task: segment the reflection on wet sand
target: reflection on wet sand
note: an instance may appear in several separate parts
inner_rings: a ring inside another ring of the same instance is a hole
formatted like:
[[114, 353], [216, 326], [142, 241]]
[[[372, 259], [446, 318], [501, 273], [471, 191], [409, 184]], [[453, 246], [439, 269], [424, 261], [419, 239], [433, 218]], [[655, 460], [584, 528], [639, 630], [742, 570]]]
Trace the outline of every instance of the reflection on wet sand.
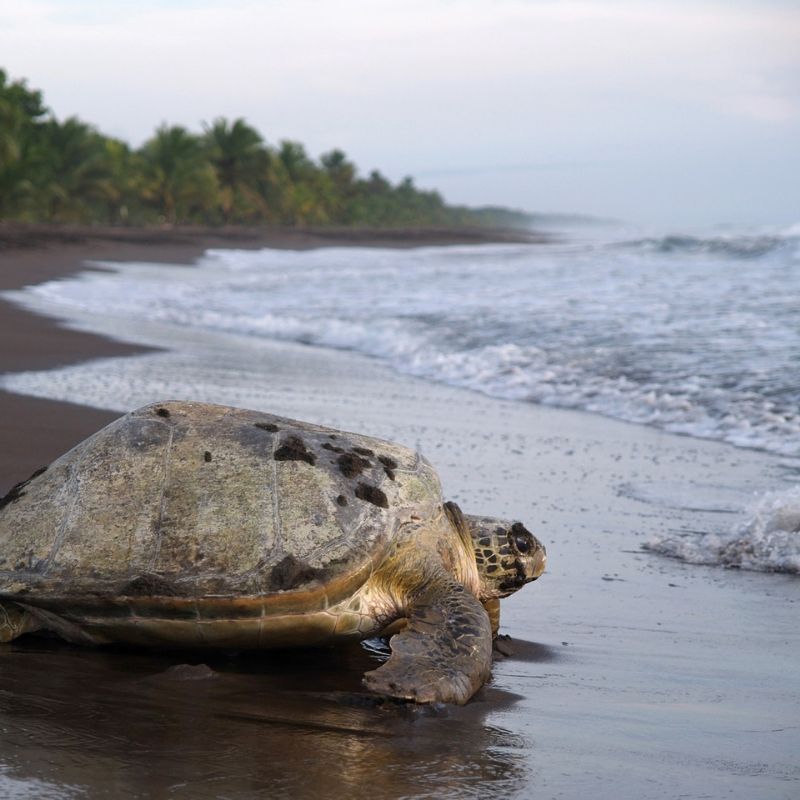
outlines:
[[[53, 640], [29, 638], [0, 650], [0, 796], [27, 797], [117, 796], [156, 797], [424, 797], [510, 796], [531, 780], [535, 759], [523, 739], [487, 722], [488, 713], [513, 705], [517, 696], [486, 686], [467, 707], [425, 708], [391, 702], [377, 702], [360, 688], [361, 674], [374, 666], [375, 657], [358, 646], [341, 649], [214, 657], [118, 650], [83, 650]], [[213, 670], [177, 668], [204, 660]]]

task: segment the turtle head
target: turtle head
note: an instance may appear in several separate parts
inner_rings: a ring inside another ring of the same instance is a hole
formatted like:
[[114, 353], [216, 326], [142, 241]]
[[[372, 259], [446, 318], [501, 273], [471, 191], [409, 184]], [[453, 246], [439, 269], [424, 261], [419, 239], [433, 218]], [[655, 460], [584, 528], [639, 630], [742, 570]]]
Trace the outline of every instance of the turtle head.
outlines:
[[481, 583], [481, 601], [507, 597], [527, 583], [537, 579], [546, 569], [546, 551], [540, 541], [519, 522], [512, 522], [496, 518], [462, 514], [455, 504], [446, 505], [457, 509], [458, 522], [452, 517], [457, 516], [450, 507], [447, 514], [457, 526], [468, 532], [475, 558]]

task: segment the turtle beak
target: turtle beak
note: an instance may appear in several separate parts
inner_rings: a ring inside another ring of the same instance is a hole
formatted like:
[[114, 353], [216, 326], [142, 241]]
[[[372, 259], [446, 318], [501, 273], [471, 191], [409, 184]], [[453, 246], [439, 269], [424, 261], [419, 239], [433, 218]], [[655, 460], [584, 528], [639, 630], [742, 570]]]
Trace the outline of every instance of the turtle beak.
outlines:
[[546, 551], [543, 545], [539, 544], [539, 547], [532, 553], [526, 566], [527, 578], [528, 581], [533, 581], [539, 578], [545, 571], [547, 559]]
[[515, 589], [521, 588], [525, 584], [536, 580], [542, 575], [545, 570], [546, 564], [546, 553], [545, 549], [538, 541], [534, 539], [535, 545], [528, 553], [518, 555], [515, 560], [514, 565], [516, 571], [516, 575], [511, 582]]
[[540, 541], [518, 521], [512, 525], [508, 533], [509, 543], [515, 552], [515, 560], [514, 565], [516, 572], [515, 583], [518, 588], [529, 582], [537, 579], [545, 572], [546, 562], [546, 550]]
[[536, 537], [528, 532], [526, 541], [518, 544], [525, 544], [525, 552], [520, 552], [519, 546], [517, 546], [518, 553], [515, 562], [517, 573], [517, 581], [519, 586], [538, 579], [545, 571], [547, 559], [545, 548]]

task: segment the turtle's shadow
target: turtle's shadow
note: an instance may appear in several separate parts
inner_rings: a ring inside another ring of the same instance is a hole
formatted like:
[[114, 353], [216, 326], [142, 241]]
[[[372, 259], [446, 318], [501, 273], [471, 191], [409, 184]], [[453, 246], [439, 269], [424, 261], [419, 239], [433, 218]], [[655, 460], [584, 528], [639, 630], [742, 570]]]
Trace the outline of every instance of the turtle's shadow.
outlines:
[[545, 644], [528, 640], [511, 637], [499, 637], [499, 641], [495, 643], [494, 655], [497, 660], [503, 660], [520, 661], [528, 663], [549, 663], [564, 660], [565, 656], [561, 650]]

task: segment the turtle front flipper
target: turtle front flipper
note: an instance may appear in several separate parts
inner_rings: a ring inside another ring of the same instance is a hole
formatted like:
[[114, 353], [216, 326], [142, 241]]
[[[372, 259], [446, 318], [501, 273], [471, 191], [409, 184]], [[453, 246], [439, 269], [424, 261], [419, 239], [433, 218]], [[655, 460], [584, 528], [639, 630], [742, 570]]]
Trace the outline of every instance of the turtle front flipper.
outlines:
[[466, 703], [488, 678], [490, 673], [492, 648], [492, 630], [489, 618], [481, 603], [461, 584], [445, 576], [429, 584], [420, 594], [410, 598], [407, 610], [408, 625], [390, 639], [392, 654], [389, 660], [378, 669], [364, 674], [364, 684], [373, 692], [419, 703]]
[[500, 620], [500, 600], [497, 598], [493, 598], [483, 602], [482, 604], [488, 615], [490, 620], [493, 639], [498, 636]]
[[0, 601], [0, 643], [8, 643], [25, 633], [32, 632], [40, 629], [41, 625], [30, 613], [13, 602], [5, 601]]

